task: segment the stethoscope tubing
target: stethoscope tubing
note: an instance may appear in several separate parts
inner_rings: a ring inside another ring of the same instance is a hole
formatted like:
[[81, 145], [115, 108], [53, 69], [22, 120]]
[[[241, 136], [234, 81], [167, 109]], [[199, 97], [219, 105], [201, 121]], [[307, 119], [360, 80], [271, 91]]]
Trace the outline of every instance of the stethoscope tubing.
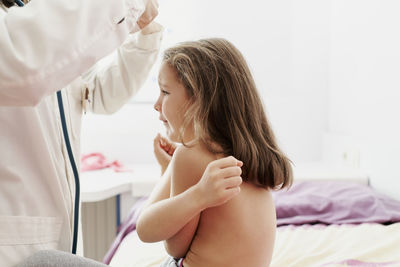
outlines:
[[71, 166], [74, 174], [75, 188], [74, 216], [74, 230], [73, 234], [72, 253], [76, 255], [77, 243], [78, 234], [79, 212], [80, 190], [80, 186], [79, 175], [76, 164], [74, 158], [68, 133], [65, 116], [62, 98], [61, 90], [57, 92], [57, 97], [60, 115], [61, 122], [62, 126], [64, 139], [68, 154]]

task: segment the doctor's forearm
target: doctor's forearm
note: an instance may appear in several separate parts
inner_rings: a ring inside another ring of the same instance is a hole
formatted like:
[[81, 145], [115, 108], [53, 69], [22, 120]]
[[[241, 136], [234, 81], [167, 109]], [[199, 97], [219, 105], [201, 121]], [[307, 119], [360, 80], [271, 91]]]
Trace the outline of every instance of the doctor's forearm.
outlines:
[[139, 33], [130, 36], [120, 48], [116, 52], [113, 59], [104, 70], [102, 73], [97, 73], [94, 80], [94, 87], [92, 97], [92, 109], [93, 113], [108, 114], [115, 112], [131, 99], [139, 90], [147, 79], [151, 69], [155, 62], [160, 48], [162, 36], [162, 27], [159, 31], [146, 35]]
[[[24, 7], [10, 9], [8, 14], [1, 17], [0, 26], [0, 46], [2, 50], [0, 57], [0, 105], [11, 106], [35, 105], [45, 96], [65, 86], [100, 59], [115, 49], [124, 41], [132, 27], [132, 18], [128, 19], [134, 13], [124, 6], [125, 0], [88, 0], [84, 1], [78, 0], [34, 0]], [[119, 23], [124, 17], [126, 18], [123, 22]]]

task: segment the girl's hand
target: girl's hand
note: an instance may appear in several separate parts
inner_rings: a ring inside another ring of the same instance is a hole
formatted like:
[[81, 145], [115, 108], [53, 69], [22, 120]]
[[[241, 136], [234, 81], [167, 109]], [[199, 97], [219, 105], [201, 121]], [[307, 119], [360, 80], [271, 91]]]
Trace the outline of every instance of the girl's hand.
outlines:
[[193, 189], [198, 195], [198, 200], [204, 203], [204, 209], [210, 207], [222, 205], [240, 193], [240, 185], [242, 182], [241, 176], [243, 163], [232, 156], [223, 158], [213, 161], [209, 163], [200, 181], [195, 185]]
[[176, 148], [177, 147], [175, 143], [170, 142], [167, 138], [164, 137], [159, 134], [158, 133], [154, 140], [153, 144], [154, 148], [154, 153], [156, 158], [162, 169], [162, 174], [165, 171], [171, 160], [173, 154]]

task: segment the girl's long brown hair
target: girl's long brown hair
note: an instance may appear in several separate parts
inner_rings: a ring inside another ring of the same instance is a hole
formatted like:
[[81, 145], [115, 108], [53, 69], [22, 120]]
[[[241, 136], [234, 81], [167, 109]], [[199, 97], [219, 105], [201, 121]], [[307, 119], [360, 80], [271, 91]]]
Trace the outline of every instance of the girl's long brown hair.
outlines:
[[[292, 183], [292, 170], [290, 161], [278, 147], [272, 130], [269, 124], [254, 81], [247, 64], [243, 56], [238, 49], [225, 39], [213, 38], [190, 42], [185, 42], [168, 49], [164, 53], [163, 61], [175, 69], [180, 80], [185, 87], [192, 103], [185, 113], [185, 119], [181, 132], [181, 139], [186, 128], [193, 122], [196, 138], [205, 145], [211, 152], [232, 155], [243, 162], [242, 177], [244, 181], [266, 188], [282, 188], [288, 186]], [[215, 143], [222, 149], [216, 149]]]

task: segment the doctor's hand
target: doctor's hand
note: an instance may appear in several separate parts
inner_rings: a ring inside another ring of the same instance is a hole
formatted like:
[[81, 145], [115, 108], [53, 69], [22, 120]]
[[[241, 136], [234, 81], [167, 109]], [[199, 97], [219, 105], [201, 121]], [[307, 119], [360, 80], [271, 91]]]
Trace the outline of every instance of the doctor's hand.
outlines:
[[172, 156], [177, 146], [175, 143], [171, 142], [166, 138], [162, 136], [159, 133], [155, 138], [153, 143], [154, 151], [155, 156], [162, 169], [162, 173], [164, 173], [170, 162], [172, 158]]
[[153, 21], [158, 14], [158, 9], [159, 5], [157, 0], [144, 0], [145, 4], [145, 10], [138, 20], [137, 23], [140, 29], [143, 29]]
[[153, 33], [162, 31], [163, 29], [162, 25], [154, 21], [152, 21], [152, 22], [141, 30], [141, 33], [144, 35], [148, 35]]
[[197, 199], [201, 202], [204, 209], [224, 204], [240, 193], [240, 186], [242, 182], [242, 178], [241, 178], [243, 162], [238, 160], [232, 156], [230, 156], [210, 162], [206, 168], [201, 179], [197, 184], [193, 186], [193, 191], [197, 193]]

